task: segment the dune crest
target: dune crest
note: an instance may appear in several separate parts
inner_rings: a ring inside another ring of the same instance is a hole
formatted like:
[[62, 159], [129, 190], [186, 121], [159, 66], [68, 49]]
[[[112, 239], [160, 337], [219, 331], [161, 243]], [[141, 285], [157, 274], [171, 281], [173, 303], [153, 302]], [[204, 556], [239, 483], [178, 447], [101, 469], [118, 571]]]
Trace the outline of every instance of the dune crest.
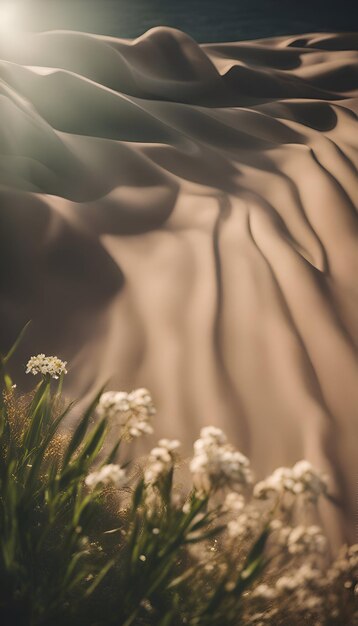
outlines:
[[5, 348], [26, 320], [33, 319], [33, 328], [19, 354], [19, 362], [40, 351], [58, 354], [70, 362], [69, 392], [86, 392], [110, 375], [113, 387], [128, 389], [143, 385], [151, 389], [159, 410], [157, 434], [179, 437], [188, 445], [203, 424], [218, 423], [249, 457], [259, 476], [304, 457], [331, 473], [343, 504], [343, 534], [352, 538], [357, 480], [357, 274], [357, 146], [358, 36], [351, 34], [304, 35], [238, 43], [198, 45], [181, 31], [158, 27], [133, 41], [68, 32], [41, 33], [2, 45], [0, 53], [0, 197], [2, 267], [1, 343]]

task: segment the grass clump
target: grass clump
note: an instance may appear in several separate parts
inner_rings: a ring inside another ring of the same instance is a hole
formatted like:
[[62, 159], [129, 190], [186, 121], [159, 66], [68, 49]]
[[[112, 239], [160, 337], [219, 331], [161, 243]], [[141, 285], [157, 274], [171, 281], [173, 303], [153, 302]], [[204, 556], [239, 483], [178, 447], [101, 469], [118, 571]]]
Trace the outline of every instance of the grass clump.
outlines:
[[[67, 365], [56, 357], [37, 356], [30, 359], [26, 371], [41, 378], [31, 394], [20, 396], [6, 369], [16, 346], [1, 360], [3, 389], [0, 411], [0, 622], [6, 626], [78, 625], [95, 626], [204, 626], [289, 625], [336, 626], [355, 623], [354, 600], [358, 569], [358, 546], [344, 547], [334, 563], [328, 561], [325, 537], [321, 528], [307, 519], [314, 518], [318, 499], [329, 496], [327, 480], [306, 461], [300, 461], [291, 468], [280, 468], [265, 480], [255, 484], [248, 459], [229, 444], [222, 430], [210, 426], [202, 429], [188, 464], [192, 486], [179, 489], [176, 479], [180, 442], [163, 438], [142, 463], [120, 464], [122, 441], [152, 433], [153, 401], [148, 391], [141, 388], [130, 393], [99, 391], [92, 399], [72, 433], [63, 427], [72, 405], [65, 405], [61, 388]], [[305, 510], [305, 524], [295, 522], [297, 510]]]

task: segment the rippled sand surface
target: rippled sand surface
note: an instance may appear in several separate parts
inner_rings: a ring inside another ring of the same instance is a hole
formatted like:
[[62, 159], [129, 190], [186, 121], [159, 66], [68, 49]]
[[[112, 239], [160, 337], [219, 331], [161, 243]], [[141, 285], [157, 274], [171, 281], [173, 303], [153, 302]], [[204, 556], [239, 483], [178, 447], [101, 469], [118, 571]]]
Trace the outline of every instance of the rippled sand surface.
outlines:
[[182, 438], [187, 448], [203, 424], [218, 423], [251, 459], [258, 476], [304, 457], [331, 473], [343, 504], [344, 521], [338, 522], [351, 539], [357, 486], [357, 365], [356, 361], [358, 273], [357, 260], [357, 143], [358, 37], [351, 35], [308, 35], [237, 43], [198, 45], [180, 31], [159, 27], [132, 41], [67, 32], [37, 34], [2, 46], [0, 72], [1, 345], [6, 347], [26, 320], [33, 319], [32, 329], [19, 354], [19, 364], [35, 352], [55, 353], [69, 361], [68, 393], [87, 392], [111, 375], [111, 388], [149, 387], [158, 407], [157, 434]]

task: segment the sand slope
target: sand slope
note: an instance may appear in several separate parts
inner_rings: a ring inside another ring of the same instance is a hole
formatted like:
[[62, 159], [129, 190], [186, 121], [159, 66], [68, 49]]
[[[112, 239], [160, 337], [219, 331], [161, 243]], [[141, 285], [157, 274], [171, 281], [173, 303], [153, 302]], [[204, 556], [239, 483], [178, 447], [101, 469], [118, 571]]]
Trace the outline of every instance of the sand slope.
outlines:
[[1, 344], [6, 347], [25, 321], [32, 317], [34, 326], [19, 354], [19, 363], [40, 350], [67, 358], [72, 370], [67, 389], [85, 392], [111, 374], [113, 388], [150, 387], [158, 406], [157, 435], [177, 436], [189, 445], [202, 424], [219, 423], [252, 461], [258, 475], [305, 457], [332, 474], [344, 506], [344, 531], [352, 534], [357, 478], [357, 377], [355, 343], [358, 334], [357, 309], [357, 145], [358, 37], [353, 35], [308, 35], [249, 42], [199, 46], [180, 31], [157, 27], [133, 42], [75, 33], [53, 32], [2, 43], [0, 69]]

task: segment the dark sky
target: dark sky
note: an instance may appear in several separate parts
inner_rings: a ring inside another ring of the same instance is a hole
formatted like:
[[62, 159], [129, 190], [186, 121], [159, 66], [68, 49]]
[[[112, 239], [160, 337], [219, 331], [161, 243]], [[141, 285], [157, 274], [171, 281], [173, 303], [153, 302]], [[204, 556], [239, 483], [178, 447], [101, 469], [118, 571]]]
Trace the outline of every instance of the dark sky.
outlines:
[[23, 21], [29, 28], [42, 29], [58, 29], [65, 28], [95, 32], [123, 37], [136, 37], [152, 26], [165, 25], [176, 27], [186, 31], [199, 41], [211, 41], [245, 39], [275, 35], [320, 31], [349, 31], [358, 30], [358, 1], [347, 0], [157, 0], [0, 0], [0, 2], [19, 3]]

